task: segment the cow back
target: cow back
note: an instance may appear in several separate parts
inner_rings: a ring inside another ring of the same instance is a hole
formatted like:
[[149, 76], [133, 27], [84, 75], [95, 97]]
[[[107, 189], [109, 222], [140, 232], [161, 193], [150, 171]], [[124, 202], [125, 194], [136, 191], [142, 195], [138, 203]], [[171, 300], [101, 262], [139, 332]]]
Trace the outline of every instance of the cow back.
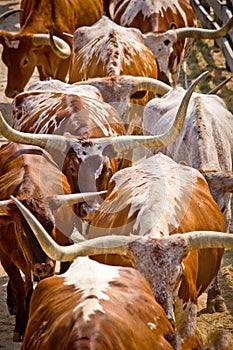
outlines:
[[139, 272], [133, 269], [102, 265], [87, 258], [78, 258], [64, 275], [51, 277], [38, 284], [33, 294], [31, 302], [28, 327], [23, 341], [22, 350], [31, 349], [42, 350], [55, 348], [61, 350], [88, 348], [103, 350], [117, 349], [122, 350], [130, 349], [143, 350], [158, 348], [169, 350], [173, 348], [167, 340], [173, 338], [173, 330], [163, 310], [155, 300], [147, 281]]

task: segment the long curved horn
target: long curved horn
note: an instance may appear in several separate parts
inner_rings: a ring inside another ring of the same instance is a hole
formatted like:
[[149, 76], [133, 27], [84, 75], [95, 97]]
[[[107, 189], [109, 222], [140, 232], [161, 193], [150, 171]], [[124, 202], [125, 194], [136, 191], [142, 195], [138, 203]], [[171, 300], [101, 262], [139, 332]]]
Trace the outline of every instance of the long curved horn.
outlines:
[[[174, 141], [182, 130], [190, 98], [196, 86], [202, 78], [208, 74], [208, 71], [201, 74], [193, 83], [186, 92], [179, 107], [173, 126], [166, 133], [154, 136], [122, 136], [102, 138], [94, 138], [90, 140], [93, 145], [99, 146], [112, 145], [116, 152], [121, 152], [136, 148], [154, 148], [168, 145]], [[36, 145], [42, 147], [50, 147], [59, 150], [63, 152], [66, 151], [69, 142], [66, 136], [49, 134], [37, 134], [20, 132], [15, 130], [8, 125], [0, 112], [0, 133], [8, 139], [14, 142]]]
[[193, 231], [195, 232], [190, 232], [182, 234], [182, 237], [186, 240], [188, 248], [189, 251], [198, 249], [217, 248], [233, 248], [233, 235], [228, 233], [219, 232], [213, 231]]
[[228, 32], [233, 26], [233, 17], [231, 17], [231, 19], [222, 27], [218, 29], [214, 30], [201, 28], [197, 28], [187, 27], [174, 29], [178, 39], [181, 38], [190, 37], [198, 39], [200, 38], [205, 39], [217, 39], [222, 37], [226, 35]]
[[4, 13], [0, 16], [0, 24], [3, 23], [6, 18], [13, 14], [18, 12], [22, 12], [24, 10], [22, 9], [17, 9], [13, 10], [10, 10]]
[[[59, 38], [59, 40], [56, 39], [53, 34], [53, 27], [51, 27], [50, 36], [50, 45], [53, 51], [59, 58], [63, 59], [67, 59], [71, 54], [71, 50], [69, 45], [63, 40]], [[69, 50], [67, 50], [67, 45], [69, 46]], [[64, 43], [66, 43], [65, 47], [64, 48]]]
[[208, 74], [208, 70], [199, 76], [192, 84], [186, 92], [183, 98], [177, 113], [174, 123], [170, 129], [165, 133], [160, 135], [152, 136], [143, 136], [139, 135], [135, 136], [134, 135], [126, 136], [120, 136], [108, 138], [96, 139], [92, 139], [92, 143], [97, 145], [105, 142], [111, 144], [116, 152], [127, 151], [131, 149], [138, 148], [156, 148], [160, 147], [165, 146], [175, 141], [175, 140], [181, 131], [183, 127], [185, 119], [189, 101], [194, 90], [196, 86], [202, 78]]
[[[128, 255], [128, 248], [131, 242], [142, 239], [141, 237], [132, 235], [130, 236], [112, 235], [96, 238], [72, 245], [73, 246], [59, 246], [48, 234], [40, 223], [30, 212], [24, 205], [12, 196], [11, 197], [27, 221], [45, 253], [51, 258], [58, 261], [69, 261], [81, 256], [87, 256], [102, 254], [113, 254]], [[233, 248], [233, 235], [227, 233], [211, 231], [196, 231], [170, 236], [174, 239], [176, 235], [185, 240], [189, 251], [198, 249], [217, 248]]]
[[214, 88], [207, 93], [209, 94], [215, 94], [224, 86], [231, 80], [232, 76], [228, 78], [227, 78], [222, 82], [219, 84]]
[[[131, 96], [132, 95], [138, 91], [149, 91], [153, 92], [158, 95], [162, 96], [164, 95], [172, 89], [172, 87], [161, 81], [153, 78], [145, 77], [141, 76], [121, 75], [123, 76], [116, 77], [116, 83], [119, 85], [127, 85], [129, 90], [129, 96]], [[99, 77], [95, 78], [91, 78], [84, 81], [81, 81], [73, 83], [72, 85], [92, 85], [96, 86], [102, 82], [104, 83], [112, 80], [112, 77]]]
[[138, 91], [144, 91], [144, 90], [156, 93], [158, 95], [162, 95], [162, 96], [169, 92], [172, 88], [171, 86], [163, 82], [156, 79], [147, 77], [127, 76], [119, 76], [119, 81], [122, 77], [123, 82], [131, 86], [131, 90], [130, 94], [132, 95]]
[[59, 135], [42, 134], [26, 133], [15, 130], [6, 122], [1, 112], [0, 113], [0, 132], [3, 136], [9, 140], [14, 142], [19, 143], [34, 145], [42, 147], [47, 147], [56, 148], [56, 149], [61, 151], [65, 151], [67, 146], [67, 140], [65, 136]]
[[116, 254], [127, 255], [127, 249], [130, 242], [137, 238], [130, 236], [121, 236], [115, 235], [107, 236], [96, 238], [79, 243], [76, 243], [70, 246], [60, 246], [51, 238], [43, 227], [40, 223], [30, 212], [24, 205], [11, 195], [12, 199], [15, 203], [27, 221], [35, 235], [45, 253], [51, 258], [57, 261], [69, 261], [73, 260], [79, 256], [88, 256], [100, 254]]
[[83, 202], [87, 202], [87, 201], [96, 199], [96, 198], [107, 193], [107, 191], [101, 191], [97, 192], [77, 193], [72, 194], [56, 195], [54, 195], [46, 196], [46, 201], [55, 208], [56, 208], [67, 205], [77, 204]]
[[[208, 74], [208, 71], [201, 74], [192, 84], [186, 92], [183, 98], [179, 108], [173, 125], [166, 133], [154, 136], [122, 136], [102, 138], [94, 138], [90, 139], [93, 145], [99, 146], [112, 145], [112, 146], [116, 152], [121, 152], [136, 148], [153, 148], [165, 146], [173, 142], [177, 138], [183, 127], [189, 101], [196, 86], [202, 78]], [[42, 147], [47, 147], [66, 152], [69, 143], [69, 139], [62, 135], [42, 134], [33, 134], [16, 131], [7, 124], [0, 111], [0, 133], [8, 139], [14, 142], [36, 145]]]
[[54, 36], [50, 33], [51, 34], [34, 34], [33, 37], [33, 42], [36, 46], [43, 45], [50, 45], [53, 51], [59, 58], [63, 59], [67, 59], [71, 54], [71, 49], [68, 43], [67, 43], [62, 39], [56, 36]]

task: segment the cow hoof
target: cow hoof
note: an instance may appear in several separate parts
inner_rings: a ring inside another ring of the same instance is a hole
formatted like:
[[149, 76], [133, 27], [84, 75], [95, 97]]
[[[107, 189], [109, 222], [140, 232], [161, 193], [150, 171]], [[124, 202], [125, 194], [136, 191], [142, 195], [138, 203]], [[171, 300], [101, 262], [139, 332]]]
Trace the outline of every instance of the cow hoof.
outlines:
[[222, 296], [218, 296], [215, 301], [215, 308], [216, 312], [223, 312], [227, 311], [227, 309], [226, 305], [224, 301], [224, 298]]

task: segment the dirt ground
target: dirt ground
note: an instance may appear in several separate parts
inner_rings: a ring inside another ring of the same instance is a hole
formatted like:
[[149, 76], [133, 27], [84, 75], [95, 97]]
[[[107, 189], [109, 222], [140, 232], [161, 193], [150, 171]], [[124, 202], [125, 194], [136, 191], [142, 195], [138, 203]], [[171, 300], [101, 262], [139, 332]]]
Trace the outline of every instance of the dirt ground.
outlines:
[[[233, 261], [233, 252], [229, 250], [225, 252], [219, 276], [221, 289], [227, 305], [227, 311], [223, 313], [207, 314], [205, 310], [205, 306], [206, 294], [202, 295], [199, 299], [198, 330], [200, 335], [205, 339], [216, 330], [223, 330], [230, 336], [231, 346], [233, 350], [233, 269], [232, 265]], [[202, 71], [209, 70], [210, 74], [205, 81], [200, 83], [197, 91], [207, 92], [226, 78], [233, 75], [226, 70], [225, 60], [219, 49], [215, 47], [213, 42], [209, 41], [200, 41], [196, 46], [188, 62], [188, 78], [190, 82], [198, 76]], [[16, 350], [20, 348], [20, 344], [11, 342], [14, 324], [14, 317], [9, 315], [6, 306], [6, 286], [8, 279], [0, 264], [0, 349], [12, 350]], [[6, 85], [6, 69], [0, 59], [0, 110], [5, 117], [10, 121], [11, 104], [12, 100], [7, 98], [4, 94], [4, 90]], [[229, 110], [233, 113], [233, 78], [218, 94], [223, 98]], [[19, 27], [18, 22], [18, 13], [9, 18], [1, 25], [1, 29], [11, 31], [17, 31]], [[0, 0], [0, 14], [11, 9], [19, 8], [20, 1], [15, 0]], [[36, 71], [30, 82], [39, 79]], [[181, 73], [180, 83], [183, 87], [183, 77]], [[0, 46], [0, 54], [2, 49]]]

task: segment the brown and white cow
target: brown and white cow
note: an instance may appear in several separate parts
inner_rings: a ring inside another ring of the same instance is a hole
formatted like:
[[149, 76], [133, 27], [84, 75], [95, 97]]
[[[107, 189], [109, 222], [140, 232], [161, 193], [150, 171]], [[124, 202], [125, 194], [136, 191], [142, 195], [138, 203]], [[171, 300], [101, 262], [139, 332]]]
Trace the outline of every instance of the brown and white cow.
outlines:
[[[50, 256], [61, 261], [87, 255], [97, 257], [105, 254], [107, 262], [111, 265], [115, 264], [114, 258], [119, 257], [120, 264], [127, 262], [141, 272], [148, 281], [155, 297], [166, 311], [170, 318], [173, 314], [173, 302], [176, 301], [176, 327], [182, 337], [175, 335], [174, 349], [180, 349], [202, 348], [197, 344], [187, 343], [194, 335], [195, 329], [196, 301], [197, 295], [201, 293], [214, 275], [214, 271], [219, 265], [224, 247], [233, 248], [233, 236], [222, 232], [204, 231], [197, 231], [178, 234], [175, 229], [172, 235], [161, 231], [166, 224], [160, 227], [160, 222], [168, 220], [167, 229], [173, 228], [182, 231], [182, 224], [179, 220], [183, 217], [183, 223], [190, 221], [192, 227], [198, 227], [198, 223], [193, 221], [200, 219], [205, 221], [208, 217], [211, 221], [209, 228], [224, 228], [224, 220], [218, 207], [211, 196], [205, 180], [197, 170], [176, 164], [168, 157], [162, 155], [153, 157], [151, 161], [147, 160], [142, 166], [129, 168], [120, 171], [112, 177], [117, 181], [112, 182], [113, 188], [109, 190], [109, 195], [105, 201], [102, 213], [105, 221], [97, 222], [98, 227], [93, 230], [100, 230], [101, 234], [109, 233], [108, 236], [95, 238], [67, 247], [62, 247], [56, 244], [33, 216], [21, 203], [14, 199], [44, 250]], [[92, 313], [86, 305], [87, 299], [82, 298], [77, 306], [71, 305], [69, 320], [77, 320], [78, 325], [88, 313], [94, 322], [89, 322], [90, 334], [94, 334], [95, 325], [99, 325], [98, 329], [106, 334], [106, 327], [102, 330], [100, 321], [103, 314], [108, 315], [107, 308], [103, 310], [104, 300], [101, 304], [102, 316], [99, 307], [93, 306]], [[75, 284], [76, 276], [75, 270], [67, 273], [71, 279], [64, 282], [66, 289], [58, 288], [54, 303], [59, 302], [60, 291], [68, 291], [68, 301], [77, 300], [70, 297], [75, 295], [68, 287], [70, 283], [93, 301], [95, 288], [98, 284], [92, 285], [90, 294], [86, 293], [90, 284], [84, 283], [85, 287], [81, 288], [83, 274], [87, 275], [88, 267], [84, 272], [80, 270], [81, 278]], [[58, 317], [49, 306], [45, 311], [39, 324], [44, 324], [43, 333], [52, 334], [55, 342], [58, 335], [56, 326]], [[143, 296], [139, 301], [135, 300], [127, 310], [135, 317], [133, 312], [134, 308], [138, 308], [137, 316], [145, 314], [139, 310], [142, 305], [147, 309]], [[54, 293], [46, 294], [45, 287], [48, 292], [48, 285], [39, 284], [40, 297], [44, 296], [48, 302], [49, 297], [53, 297]], [[97, 270], [93, 268], [88, 275], [88, 281], [96, 280]], [[87, 324], [80, 326], [72, 339], [77, 339], [82, 329], [88, 330]], [[140, 349], [160, 349], [162, 345], [156, 342], [154, 347], [141, 345]], [[37, 322], [38, 315], [31, 310], [31, 326]], [[81, 320], [73, 317], [74, 310], [78, 311], [83, 307]], [[128, 321], [127, 315], [117, 312], [119, 318], [123, 324]], [[165, 198], [156, 198], [151, 196], [162, 192], [162, 186], [165, 191]], [[116, 301], [119, 309], [123, 299], [115, 292]], [[134, 289], [128, 283], [129, 298], [134, 297]], [[59, 319], [61, 320], [60, 327], [67, 314], [61, 310]], [[113, 222], [118, 226], [114, 228], [111, 225], [111, 218], [118, 216], [118, 221]], [[25, 345], [30, 344], [31, 332], [28, 326], [28, 334]], [[125, 326], [129, 339], [134, 338], [134, 333], [128, 331], [127, 323]], [[149, 205], [149, 222], [144, 208], [144, 204]], [[153, 207], [148, 203], [157, 201], [161, 202], [161, 208], [156, 203]], [[115, 284], [123, 289], [121, 279]], [[101, 276], [107, 276], [107, 269], [102, 271]], [[158, 173], [152, 168], [156, 161]], [[132, 347], [123, 345], [119, 349], [127, 349]], [[178, 217], [170, 218], [175, 211]], [[36, 332], [36, 337], [40, 338], [41, 332]], [[172, 172], [167, 177], [164, 171], [168, 171]], [[55, 289], [55, 280], [50, 284]], [[78, 258], [76, 264], [80, 264], [82, 260]], [[139, 229], [142, 235], [135, 235]], [[144, 337], [145, 344], [150, 337]], [[202, 212], [206, 207], [207, 216]], [[185, 324], [182, 314], [187, 317]], [[109, 290], [100, 283], [106, 292]], [[73, 329], [76, 330], [76, 323], [73, 323]], [[47, 336], [44, 340], [52, 342]], [[156, 338], [161, 340], [162, 333]], [[116, 206], [107, 205], [115, 202]], [[182, 297], [187, 301], [182, 304]], [[160, 318], [161, 326], [165, 323]], [[141, 331], [146, 331], [142, 324]], [[73, 349], [80, 349], [73, 344]], [[90, 337], [86, 335], [87, 344]], [[69, 322], [69, 333], [72, 326]], [[113, 305], [108, 307], [113, 311]], [[56, 325], [51, 321], [56, 319]], [[158, 179], [158, 186], [154, 186]], [[146, 229], [151, 232], [145, 234]], [[108, 299], [111, 305], [112, 298]], [[101, 345], [95, 348], [102, 349]], [[155, 215], [155, 221], [153, 217], [153, 211]], [[212, 220], [216, 220], [215, 226]], [[118, 234], [120, 230], [123, 235]], [[119, 344], [114, 341], [114, 345]]]
[[[74, 228], [80, 225], [71, 205], [66, 196], [72, 192], [65, 175], [60, 171], [50, 155], [42, 148], [35, 146], [29, 146], [10, 142], [3, 145], [0, 149], [0, 260], [2, 265], [9, 277], [7, 302], [10, 313], [16, 313], [16, 322], [14, 332], [14, 341], [19, 341], [25, 330], [27, 319], [27, 308], [32, 290], [32, 282], [31, 274], [40, 279], [52, 275], [54, 272], [55, 262], [50, 259], [43, 251], [34, 237], [29, 227], [9, 196], [13, 195], [31, 210], [45, 228], [49, 234], [62, 244], [69, 244], [73, 240], [72, 236]], [[88, 200], [88, 197], [79, 199], [81, 201]], [[24, 274], [25, 278], [22, 278], [20, 271]], [[64, 201], [67, 203], [63, 206]]]
[[132, 349], [139, 350], [160, 349], [173, 350], [172, 341], [174, 342], [174, 330], [169, 322], [163, 309], [155, 300], [149, 285], [145, 278], [136, 269], [113, 266], [107, 266], [85, 257], [80, 257], [75, 260], [65, 274], [52, 277], [43, 281], [39, 282], [32, 295], [30, 307], [28, 326], [25, 333], [21, 350], [50, 350], [54, 349], [59, 350], [72, 349], [127, 350]]
[[[63, 153], [55, 146], [53, 150], [45, 143], [42, 147], [47, 147], [49, 151], [53, 156], [60, 168], [66, 176], [70, 184], [73, 193], [95, 191], [97, 187], [102, 190], [106, 189], [110, 177], [119, 169], [126, 166], [131, 165], [130, 161], [125, 160], [120, 156], [114, 159], [110, 159], [108, 153], [104, 154], [100, 151], [89, 153], [89, 138], [93, 138], [110, 137], [120, 135], [124, 135], [124, 128], [120, 117], [115, 109], [109, 104], [104, 102], [98, 89], [92, 86], [87, 85], [83, 86], [73, 86], [57, 80], [51, 80], [49, 81], [33, 83], [28, 90], [17, 95], [13, 102], [13, 128], [22, 132], [41, 134], [48, 134], [47, 138], [57, 135], [67, 135], [66, 139], [70, 144]], [[93, 213], [91, 207], [95, 209], [96, 202], [89, 205], [85, 203], [78, 205], [77, 214], [89, 221]], [[85, 149], [79, 147], [83, 143]]]
[[[0, 132], [7, 138], [15, 142], [33, 144], [47, 148], [51, 152], [56, 152], [57, 157], [54, 157], [60, 165], [70, 184], [73, 192], [85, 192], [105, 190], [113, 173], [132, 161], [125, 158], [124, 153], [136, 148], [158, 147], [171, 142], [175, 139], [182, 128], [184, 121], [189, 99], [196, 85], [207, 73], [203, 73], [191, 86], [182, 102], [173, 126], [162, 135], [154, 136], [122, 136], [118, 130], [122, 131], [122, 124], [120, 118], [115, 109], [98, 98], [95, 87], [85, 86], [80, 94], [71, 91], [76, 88], [61, 82], [53, 81], [48, 83], [56, 86], [60, 85], [62, 89], [33, 90], [28, 93], [30, 103], [26, 104], [15, 117], [14, 125], [18, 125], [21, 131], [14, 130], [6, 123], [0, 114]], [[85, 206], [79, 206], [78, 215], [84, 219], [90, 221], [93, 214], [93, 206], [89, 207]], [[94, 88], [95, 98], [89, 97]], [[36, 84], [47, 86], [46, 82], [40, 82]], [[26, 92], [17, 96], [17, 99], [27, 94]], [[69, 131], [73, 135], [65, 135], [64, 131]], [[54, 132], [54, 134], [39, 133], [44, 132]], [[88, 95], [85, 94], [85, 89], [88, 89]], [[38, 133], [28, 133], [34, 130]], [[67, 93], [63, 92], [67, 87]]]
[[[150, 33], [159, 34], [164, 33], [171, 29], [187, 27], [197, 27], [197, 19], [195, 13], [188, 0], [161, 0], [155, 1], [151, 0], [147, 1], [139, 0], [140, 1], [130, 0], [114, 0], [112, 8], [112, 19], [119, 24], [126, 27], [132, 27], [140, 29], [142, 33]], [[155, 54], [156, 49], [156, 56], [159, 68], [159, 79], [167, 83], [174, 84], [176, 83], [179, 75], [180, 66], [182, 59], [186, 56], [185, 51], [190, 49], [191, 42], [184, 39], [184, 37], [175, 42], [171, 42], [169, 38], [164, 37], [164, 40], [161, 36], [161, 40], [157, 41], [153, 46], [152, 52]], [[149, 40], [149, 42], [149, 48], [151, 45]]]
[[[154, 95], [158, 93], [149, 82], [149, 78], [157, 78], [157, 61], [162, 65], [168, 65], [170, 47], [182, 37], [207, 38], [212, 38], [224, 35], [233, 26], [233, 19], [228, 22], [227, 25], [218, 31], [214, 30], [208, 30], [197, 28], [179, 28], [175, 30], [169, 30], [163, 34], [148, 33], [143, 35], [138, 29], [119, 26], [104, 15], [100, 20], [91, 26], [86, 26], [78, 28], [74, 34], [74, 55], [70, 73], [69, 82], [73, 84], [79, 81], [93, 85], [101, 91], [104, 101], [113, 105], [118, 111], [124, 123], [127, 134], [142, 134], [142, 119], [143, 109], [145, 105]], [[142, 88], [132, 91], [131, 88], [139, 76], [145, 78], [144, 87], [144, 91]], [[164, 84], [164, 88], [168, 93], [169, 89], [169, 85]], [[171, 83], [171, 79], [158, 78]]]
[[[66, 77], [71, 61], [72, 40], [62, 33], [67, 32], [73, 34], [76, 28], [86, 25], [91, 25], [101, 18], [103, 11], [103, 5], [102, 0], [88, 0], [84, 1], [76, 0], [22, 0], [20, 8], [24, 10], [20, 13], [20, 31], [17, 33], [11, 33], [0, 29], [0, 42], [3, 46], [2, 60], [8, 69], [7, 84], [5, 92], [8, 97], [12, 98], [18, 93], [23, 91], [30, 78], [33, 73], [35, 67], [37, 67], [39, 72], [40, 80], [44, 80], [50, 78], [55, 78], [64, 81]], [[51, 49], [50, 38], [49, 34], [52, 27], [58, 47], [62, 48], [64, 52], [59, 56]]]
[[190, 4], [189, 0], [146, 0], [113, 0], [112, 19], [117, 23], [126, 27], [134, 27], [140, 29], [144, 34], [145, 40], [145, 44], [150, 48], [157, 60], [159, 71], [159, 79], [174, 86], [176, 85], [179, 75], [181, 64], [186, 61], [193, 46], [195, 39], [202, 38], [216, 39], [225, 35], [232, 28], [233, 22], [233, 17], [222, 29], [215, 31], [197, 28], [197, 20], [195, 13]]
[[[156, 237], [161, 239], [177, 233], [202, 230], [215, 231], [225, 231], [225, 225], [224, 218], [217, 204], [211, 195], [208, 185], [201, 174], [195, 169], [174, 162], [171, 158], [159, 153], [137, 165], [120, 171], [113, 176], [109, 184], [107, 197], [98, 210], [92, 221], [88, 236], [90, 239], [94, 237], [113, 234], [124, 235], [134, 234], [143, 237]], [[222, 250], [202, 250], [191, 252], [183, 261], [182, 282], [176, 299], [179, 277], [177, 268], [174, 263], [176, 255], [175, 251], [179, 249], [174, 245], [174, 251], [170, 248], [170, 254], [166, 253], [166, 258], [161, 256], [160, 247], [151, 254], [151, 260], [147, 265], [146, 277], [153, 285], [152, 289], [158, 302], [163, 306], [169, 319], [174, 321], [178, 330], [182, 337], [192, 334], [195, 328], [195, 322], [197, 307], [197, 298], [205, 291], [217, 274], [223, 252]], [[133, 264], [125, 259], [107, 256], [102, 262], [121, 264]], [[157, 278], [152, 276], [152, 268], [148, 266], [154, 264]], [[173, 303], [175, 299], [175, 320], [173, 316]], [[217, 295], [216, 305], [221, 296]], [[213, 304], [214, 300], [209, 301]], [[167, 264], [171, 264], [169, 268]]]

